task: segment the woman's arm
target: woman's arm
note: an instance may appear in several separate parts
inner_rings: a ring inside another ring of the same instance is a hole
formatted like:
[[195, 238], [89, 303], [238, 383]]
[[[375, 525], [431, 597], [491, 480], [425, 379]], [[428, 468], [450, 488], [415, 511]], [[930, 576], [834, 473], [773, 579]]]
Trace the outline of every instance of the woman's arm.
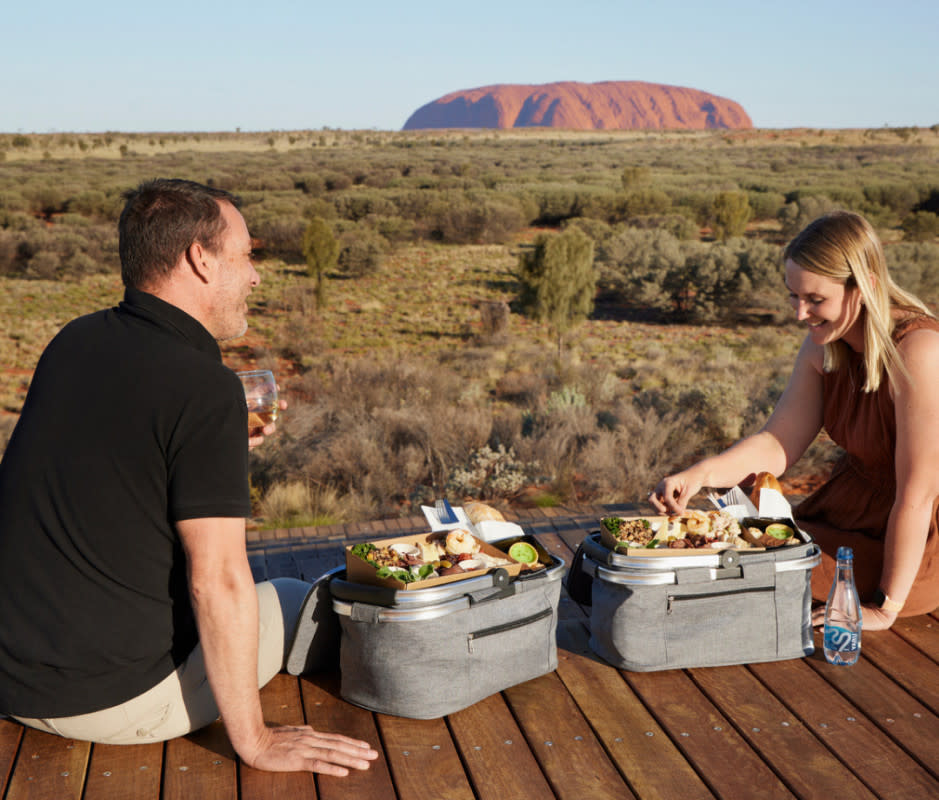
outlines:
[[[888, 519], [885, 541], [884, 560], [880, 588], [892, 600], [902, 604], [906, 600], [920, 566], [936, 499], [939, 495], [939, 472], [934, 461], [939, 448], [939, 394], [935, 389], [935, 378], [939, 373], [939, 332], [921, 329], [910, 333], [900, 344], [899, 350], [911, 380], [902, 379], [892, 388], [895, 404], [897, 437], [895, 454], [896, 498]], [[892, 624], [897, 615], [872, 606], [865, 606], [863, 624], [866, 629], [875, 630], [886, 628]]]
[[692, 497], [705, 486], [730, 487], [763, 470], [778, 476], [801, 456], [821, 429], [823, 404], [822, 389], [822, 349], [806, 338], [800, 350], [787, 386], [768, 421], [759, 432], [740, 441], [718, 455], [704, 459], [685, 470], [661, 480], [649, 499], [658, 510], [679, 513], [684, 511]]

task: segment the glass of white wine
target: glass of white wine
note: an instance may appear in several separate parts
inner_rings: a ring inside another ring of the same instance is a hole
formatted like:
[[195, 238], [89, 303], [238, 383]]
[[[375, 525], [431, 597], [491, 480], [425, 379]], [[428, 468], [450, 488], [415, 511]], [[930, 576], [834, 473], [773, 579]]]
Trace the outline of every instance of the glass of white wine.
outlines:
[[271, 370], [239, 371], [237, 374], [244, 388], [248, 412], [248, 425], [249, 431], [254, 431], [274, 422], [277, 418], [279, 409], [277, 383]]

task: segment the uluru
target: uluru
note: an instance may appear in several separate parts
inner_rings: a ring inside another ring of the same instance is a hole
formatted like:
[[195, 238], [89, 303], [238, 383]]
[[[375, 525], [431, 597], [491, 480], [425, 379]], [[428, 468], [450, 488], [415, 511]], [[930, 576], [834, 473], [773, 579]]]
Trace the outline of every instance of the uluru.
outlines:
[[612, 81], [588, 83], [566, 81], [539, 85], [501, 84], [452, 92], [417, 109], [407, 120], [403, 130], [454, 128], [490, 128], [494, 129], [544, 127], [578, 130], [679, 129], [748, 129], [753, 127], [750, 117], [737, 102], [696, 89], [638, 81]]

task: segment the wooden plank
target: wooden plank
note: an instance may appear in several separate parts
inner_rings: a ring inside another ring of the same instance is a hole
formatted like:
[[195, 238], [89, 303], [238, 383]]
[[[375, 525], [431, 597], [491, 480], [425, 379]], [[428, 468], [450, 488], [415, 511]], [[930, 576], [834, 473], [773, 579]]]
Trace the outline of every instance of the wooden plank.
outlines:
[[340, 778], [332, 776], [318, 775], [316, 781], [320, 800], [387, 800], [395, 797], [395, 791], [373, 714], [343, 701], [338, 697], [339, 683], [338, 675], [324, 673], [301, 677], [300, 684], [305, 716], [308, 724], [320, 731], [342, 734], [350, 737], [369, 742], [380, 754], [367, 770], [351, 770], [348, 776]]
[[195, 797], [201, 800], [237, 800], [237, 757], [219, 720], [211, 725], [187, 736], [170, 740], [166, 744], [163, 780], [163, 800], [190, 800]]
[[455, 744], [443, 719], [417, 720], [378, 714], [376, 716], [385, 746], [386, 755], [393, 777], [398, 800], [474, 800], [474, 793], [460, 760]]
[[562, 800], [622, 800], [635, 797], [594, 734], [589, 724], [555, 672], [505, 690], [504, 694], [556, 796]]
[[939, 683], [936, 679], [936, 663], [891, 630], [865, 633], [862, 638], [862, 657], [870, 660], [934, 713], [939, 714]]
[[694, 681], [723, 712], [734, 725], [754, 752], [758, 753], [796, 794], [802, 797], [850, 797], [856, 800], [875, 797], [858, 778], [827, 749], [800, 720], [785, 707], [743, 666], [693, 669], [689, 671]]
[[751, 748], [730, 722], [707, 697], [702, 694], [683, 670], [668, 670], [659, 672], [623, 672], [624, 678], [710, 789], [719, 797], [731, 800], [749, 800], [759, 798], [781, 799], [793, 797], [792, 792]]
[[10, 719], [0, 719], [0, 797], [3, 797], [11, 776], [12, 770], [24, 731], [24, 726]]
[[829, 666], [817, 648], [815, 656], [805, 659], [804, 663], [815, 671], [849, 700], [883, 731], [933, 775], [939, 779], [939, 717], [919, 702], [873, 664], [869, 659], [861, 658], [852, 668]]
[[559, 632], [558, 675], [600, 739], [607, 752], [636, 795], [644, 800], [660, 800], [712, 798], [712, 794], [616, 669], [589, 653], [587, 630], [579, 625], [579, 633], [572, 626]]
[[[939, 782], [905, 752], [818, 673], [800, 659], [769, 664], [753, 664], [750, 669], [806, 726], [819, 739], [876, 795], [894, 800], [919, 800], [925, 797], [939, 797]], [[844, 672], [846, 668], [824, 664], [827, 670]], [[933, 740], [934, 757], [939, 758], [939, 740]], [[786, 767], [786, 772], [799, 769], [797, 763]]]
[[164, 744], [160, 743], [129, 745], [108, 745], [96, 744], [93, 748], [83, 800], [159, 800]]
[[525, 744], [525, 737], [499, 693], [448, 716], [448, 723], [475, 790], [475, 796], [481, 800], [505, 800], [509, 798], [524, 798], [528, 800], [553, 800], [555, 796], [541, 771], [536, 758]]
[[[312, 773], [275, 773], [262, 771], [243, 764], [240, 769], [240, 800], [268, 800], [272, 798], [290, 798], [294, 800], [316, 799], [317, 795]], [[305, 725], [298, 679], [281, 672], [261, 690], [262, 709], [265, 721], [270, 725]]]
[[894, 622], [891, 630], [934, 661], [939, 665], [939, 624], [934, 617], [927, 614], [915, 617], [901, 618]]
[[27, 728], [22, 736], [18, 756], [4, 800], [80, 800], [84, 785], [86, 769], [91, 748], [90, 743], [66, 739], [50, 734]]
[[573, 558], [575, 550], [571, 548], [563, 538], [556, 533], [539, 533], [534, 537], [545, 549], [549, 553], [560, 558], [564, 561], [565, 565], [569, 567]]

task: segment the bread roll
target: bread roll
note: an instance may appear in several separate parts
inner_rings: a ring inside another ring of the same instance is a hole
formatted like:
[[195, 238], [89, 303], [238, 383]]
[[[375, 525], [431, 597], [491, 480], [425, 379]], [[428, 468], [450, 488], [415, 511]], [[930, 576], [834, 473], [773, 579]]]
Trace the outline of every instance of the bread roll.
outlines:
[[783, 492], [781, 485], [775, 476], [768, 472], [763, 471], [757, 474], [756, 478], [750, 493], [750, 499], [759, 507], [760, 494], [760, 490], [764, 488], [773, 489], [781, 493]]
[[504, 521], [504, 515], [496, 509], [486, 504], [479, 502], [471, 502], [464, 505], [464, 510], [470, 522], [475, 525], [480, 522], [489, 520], [498, 521]]

